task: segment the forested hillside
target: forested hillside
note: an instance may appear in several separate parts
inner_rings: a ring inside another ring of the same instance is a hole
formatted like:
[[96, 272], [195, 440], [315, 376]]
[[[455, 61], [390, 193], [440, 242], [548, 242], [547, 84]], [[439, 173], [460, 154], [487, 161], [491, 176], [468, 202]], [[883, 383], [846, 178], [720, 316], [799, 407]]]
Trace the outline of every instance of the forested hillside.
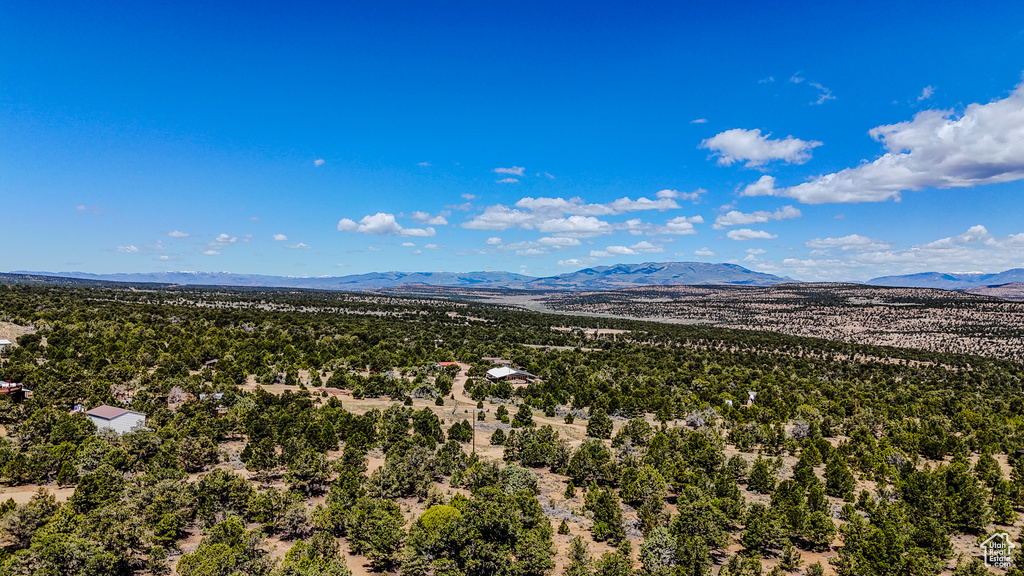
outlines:
[[[372, 571], [419, 575], [657, 574], [730, 576], [781, 572], [842, 575], [984, 573], [976, 543], [1001, 530], [1019, 543], [1024, 484], [1024, 365], [996, 359], [834, 342], [759, 332], [531, 313], [506, 307], [361, 294], [180, 288], [164, 290], [0, 285], [0, 327], [18, 337], [0, 361], [0, 380], [24, 383], [33, 395], [21, 403], [0, 395], [0, 574], [344, 575]], [[74, 405], [92, 408], [106, 403], [147, 414], [146, 428], [119, 436], [98, 430]], [[523, 388], [486, 380], [487, 358], [502, 358], [540, 379]]]

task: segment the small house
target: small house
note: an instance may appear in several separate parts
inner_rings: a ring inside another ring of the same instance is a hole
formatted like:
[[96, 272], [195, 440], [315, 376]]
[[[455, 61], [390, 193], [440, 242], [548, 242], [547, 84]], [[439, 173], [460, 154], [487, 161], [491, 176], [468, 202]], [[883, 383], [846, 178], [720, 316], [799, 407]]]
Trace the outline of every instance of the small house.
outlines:
[[440, 369], [444, 369], [451, 366], [458, 367], [460, 365], [456, 362], [438, 362], [435, 366], [435, 367]]
[[494, 382], [506, 381], [513, 385], [525, 385], [533, 381], [538, 379], [538, 377], [527, 372], [506, 367], [499, 367], [488, 370], [486, 374], [487, 379]]
[[5, 339], [0, 339], [0, 352], [3, 352], [9, 349], [13, 346], [13, 342], [9, 340]]
[[144, 427], [145, 423], [146, 415], [142, 413], [106, 405], [104, 405], [90, 410], [86, 413], [88, 417], [98, 429], [108, 428], [119, 434], [130, 432]]
[[223, 404], [224, 394], [223, 392], [216, 392], [211, 394], [199, 393], [199, 401], [211, 401], [215, 403], [215, 408], [217, 416], [222, 416], [228, 412], [227, 407]]
[[29, 389], [28, 391], [21, 383], [14, 383], [10, 380], [7, 382], [0, 382], [0, 395], [6, 395], [14, 401], [17, 402], [28, 396]]

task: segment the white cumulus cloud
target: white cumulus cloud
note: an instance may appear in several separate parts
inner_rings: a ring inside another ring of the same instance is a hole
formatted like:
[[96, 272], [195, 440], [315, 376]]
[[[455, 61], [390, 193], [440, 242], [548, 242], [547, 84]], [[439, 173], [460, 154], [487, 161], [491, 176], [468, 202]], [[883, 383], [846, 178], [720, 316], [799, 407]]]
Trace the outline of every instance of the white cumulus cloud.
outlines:
[[583, 222], [582, 218], [591, 217], [586, 222], [592, 225], [603, 222], [600, 228], [607, 233], [611, 233], [612, 227], [609, 223], [595, 220], [595, 216], [611, 216], [640, 211], [662, 211], [680, 208], [675, 197], [698, 198], [703, 190], [692, 193], [679, 193], [675, 191], [663, 190], [657, 194], [655, 199], [641, 197], [634, 199], [627, 196], [607, 203], [586, 203], [579, 197], [567, 199], [559, 197], [525, 197], [516, 202], [513, 207], [498, 204], [485, 207], [484, 212], [461, 224], [464, 228], [500, 231], [515, 228], [526, 230], [538, 229], [542, 232], [557, 232], [560, 226], [574, 226]]
[[537, 226], [538, 231], [548, 234], [555, 234], [568, 237], [593, 237], [612, 233], [613, 229], [609, 223], [590, 216], [583, 216], [576, 215], [565, 218], [550, 219], [540, 223]]
[[577, 267], [588, 266], [597, 262], [597, 258], [572, 258], [568, 259], [560, 260], [556, 263], [560, 267]]
[[913, 245], [906, 248], [896, 248], [883, 241], [855, 235], [838, 238], [813, 239], [806, 242], [807, 246], [822, 249], [818, 254], [812, 253], [810, 258], [786, 258], [780, 265], [800, 277], [818, 279], [848, 279], [859, 272], [864, 279], [876, 276], [932, 271], [949, 272], [965, 271], [998, 272], [1019, 266], [1024, 259], [1024, 233], [1012, 234], [1000, 237], [994, 236], [982, 225], [974, 225], [963, 233]]
[[357, 223], [347, 218], [342, 218], [339, 222], [337, 227], [339, 231], [353, 232], [368, 235], [400, 236], [413, 237], [428, 237], [433, 236], [437, 233], [433, 227], [421, 228], [405, 228], [398, 223], [393, 214], [379, 212], [373, 215], [366, 215]]
[[273, 235], [273, 240], [276, 241], [287, 241], [288, 239], [286, 235], [278, 233]]
[[754, 230], [747, 228], [731, 230], [725, 235], [730, 239], [740, 241], [763, 239], [772, 239], [777, 238], [777, 235], [764, 231]]
[[672, 199], [693, 201], [694, 203], [698, 203], [707, 190], [700, 188], [692, 192], [682, 192], [672, 189], [665, 189], [657, 192], [656, 197], [660, 199]]
[[627, 212], [653, 210], [661, 211], [681, 208], [672, 198], [659, 197], [656, 201], [643, 197], [632, 200], [628, 197], [625, 197], [604, 205], [609, 209], [611, 214], [619, 214]]
[[168, 233], [168, 236], [176, 238], [186, 238], [190, 236], [188, 233], [182, 232], [177, 230], [171, 231], [173, 232]]
[[311, 247], [304, 243], [300, 242], [294, 245], [287, 245], [286, 247], [290, 249], [311, 249]]
[[604, 250], [592, 250], [589, 255], [593, 258], [602, 258], [614, 256], [629, 256], [650, 253], [659, 253], [664, 252], [664, 246], [656, 245], [646, 241], [644, 241], [628, 246], [615, 245], [606, 247]]
[[654, 200], [644, 197], [640, 197], [635, 200], [625, 197], [604, 204], [588, 204], [578, 197], [569, 199], [544, 197], [535, 198], [529, 197], [522, 198], [514, 205], [520, 209], [527, 210], [542, 217], [569, 214], [591, 216], [617, 215], [629, 212], [652, 210], [663, 211], [680, 207], [672, 197], [663, 195]]
[[707, 247], [702, 247], [694, 252], [694, 255], [701, 257], [713, 257], [718, 255]]
[[869, 251], [885, 250], [892, 247], [889, 243], [879, 240], [856, 234], [853, 234], [841, 237], [817, 238], [806, 241], [805, 246], [812, 249], [820, 250], [837, 249], [846, 250]]
[[774, 160], [779, 160], [792, 164], [802, 164], [811, 159], [811, 150], [823, 144], [819, 141], [807, 141], [788, 136], [784, 139], [770, 139], [771, 134], [763, 135], [759, 129], [747, 130], [738, 128], [725, 131], [711, 138], [703, 140], [700, 147], [710, 150], [718, 155], [717, 164], [724, 166], [729, 166], [737, 162], [746, 161], [745, 167], [757, 167], [762, 166]]
[[646, 231], [653, 229], [653, 225], [649, 223], [644, 223], [640, 218], [633, 218], [621, 223], [617, 223], [612, 226], [617, 230], [625, 230], [630, 234], [636, 236], [642, 235]]
[[629, 247], [642, 253], [659, 253], [664, 252], [664, 247], [660, 245], [655, 245], [650, 242], [646, 241], [642, 241], [637, 243]]
[[769, 175], [763, 175], [756, 182], [746, 186], [741, 194], [744, 196], [754, 196], [771, 195], [774, 189], [775, 178]]
[[235, 244], [239, 242], [239, 238], [225, 233], [221, 233], [212, 241], [208, 245], [209, 249], [218, 250], [229, 245]]
[[125, 253], [137, 253], [141, 250], [134, 245], [129, 245], [125, 246], [118, 246], [114, 249], [118, 252]]
[[799, 218], [803, 215], [800, 210], [788, 205], [771, 212], [765, 211], [756, 211], [752, 213], [744, 213], [739, 211], [733, 210], [718, 216], [712, 228], [716, 230], [722, 230], [728, 227], [740, 225], [748, 225], [756, 223], [765, 223], [771, 221], [787, 220]]
[[[991, 243], [996, 242], [994, 237], [983, 225], [975, 225], [970, 228], [964, 233], [954, 238], [955, 242], [966, 245], [970, 244]], [[1014, 240], [1022, 235], [1008, 237], [1012, 240]]]
[[604, 258], [613, 256], [636, 255], [640, 253], [626, 246], [609, 246], [604, 250], [591, 250], [589, 255], [593, 258]]
[[549, 215], [560, 215], [564, 213], [570, 213], [574, 211], [578, 211], [582, 201], [578, 198], [567, 200], [560, 197], [556, 198], [544, 197], [537, 198], [529, 197], [524, 197], [514, 204], [516, 208], [535, 213], [539, 213]]
[[948, 110], [928, 110], [917, 113], [912, 120], [874, 128], [868, 133], [885, 147], [886, 153], [872, 162], [817, 177], [811, 181], [787, 188], [765, 188], [757, 193], [793, 198], [807, 204], [874, 202], [898, 199], [902, 191], [916, 191], [927, 187], [946, 188], [965, 188], [1024, 179], [1024, 82], [1008, 97], [985, 104], [971, 103], [960, 115]]
[[537, 241], [541, 244], [557, 248], [567, 248], [581, 245], [580, 239], [568, 237], [542, 237]]
[[446, 216], [451, 215], [447, 213], [441, 213], [435, 216], [433, 216], [426, 212], [420, 211], [414, 211], [411, 216], [415, 219], [430, 225], [447, 225], [448, 223]]
[[510, 167], [500, 167], [493, 170], [494, 173], [503, 174], [507, 174], [521, 177], [524, 176], [525, 168], [517, 166]]
[[[627, 196], [603, 203], [588, 203], [578, 197], [523, 197], [511, 206], [500, 204], [486, 206], [482, 212], [466, 220], [461, 226], [468, 229], [503, 231], [511, 229], [534, 231], [544, 236], [538, 245], [559, 250], [579, 245], [579, 238], [590, 238], [622, 231], [634, 236], [649, 234], [661, 234], [680, 235], [697, 233], [693, 225], [705, 222], [701, 216], [679, 216], [671, 218], [662, 225], [635, 218], [620, 220], [611, 217], [620, 216], [642, 211], [661, 212], [680, 209], [677, 199], [699, 199], [706, 192], [702, 189], [687, 193], [666, 189], [653, 194], [655, 198]], [[355, 223], [344, 224], [351, 228]], [[499, 245], [502, 239], [495, 237]]]
[[462, 224], [466, 228], [472, 229], [504, 231], [510, 228], [533, 229], [535, 217], [529, 212], [510, 208], [499, 203], [485, 208], [483, 213]]
[[690, 235], [698, 233], [693, 225], [704, 222], [703, 217], [699, 215], [691, 217], [675, 217], [669, 220], [662, 226], [655, 228], [656, 233], [672, 235]]

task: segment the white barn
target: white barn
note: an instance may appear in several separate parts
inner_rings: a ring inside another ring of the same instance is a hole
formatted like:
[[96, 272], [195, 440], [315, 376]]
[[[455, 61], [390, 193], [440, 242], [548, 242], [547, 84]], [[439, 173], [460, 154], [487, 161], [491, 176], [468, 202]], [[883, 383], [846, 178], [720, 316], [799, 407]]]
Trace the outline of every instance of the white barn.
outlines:
[[119, 434], [123, 434], [144, 427], [146, 416], [145, 414], [121, 408], [105, 405], [87, 411], [88, 418], [96, 425], [97, 429], [108, 428]]

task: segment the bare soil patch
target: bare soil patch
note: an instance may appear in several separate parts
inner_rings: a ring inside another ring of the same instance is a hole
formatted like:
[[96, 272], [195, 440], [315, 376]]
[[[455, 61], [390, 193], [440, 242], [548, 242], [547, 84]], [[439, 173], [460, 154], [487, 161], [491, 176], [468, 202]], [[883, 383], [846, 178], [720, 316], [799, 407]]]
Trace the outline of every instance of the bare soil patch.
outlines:
[[25, 486], [4, 487], [0, 487], [0, 502], [5, 502], [9, 499], [13, 499], [16, 504], [24, 504], [30, 501], [40, 487], [54, 496], [58, 502], [63, 502], [69, 499], [74, 492], [74, 487], [41, 486], [33, 485], [23, 485]]

